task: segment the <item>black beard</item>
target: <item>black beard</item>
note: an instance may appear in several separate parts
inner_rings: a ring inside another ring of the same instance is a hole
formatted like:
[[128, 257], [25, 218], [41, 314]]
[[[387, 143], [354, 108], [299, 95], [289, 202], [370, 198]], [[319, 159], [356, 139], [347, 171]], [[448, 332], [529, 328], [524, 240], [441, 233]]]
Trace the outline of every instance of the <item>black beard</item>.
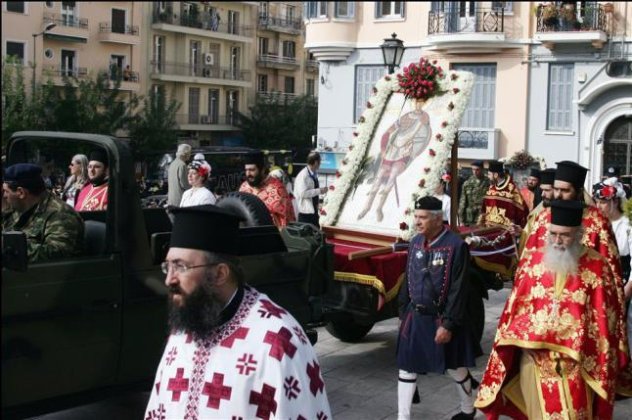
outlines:
[[534, 192], [536, 190], [537, 186], [533, 186], [527, 185], [528, 190], [532, 192]]
[[209, 336], [211, 332], [221, 324], [221, 314], [224, 304], [219, 301], [208, 280], [206, 280], [187, 296], [183, 294], [181, 290], [177, 291], [181, 293], [182, 299], [182, 305], [178, 306], [174, 304], [170, 292], [169, 307], [169, 315], [168, 320], [170, 329], [174, 332], [185, 332], [190, 333], [196, 338], [204, 338]]
[[551, 200], [543, 198], [542, 197], [542, 201], [543, 207], [547, 208], [551, 206], [550, 205]]
[[247, 182], [251, 187], [255, 187], [255, 188], [259, 187], [262, 183], [263, 179], [263, 177], [261, 174], [259, 174], [252, 178], [252, 180], [248, 178], [247, 177]]
[[91, 179], [90, 178], [90, 182], [93, 186], [97, 187], [107, 182], [107, 178], [105, 174], [104, 174]]

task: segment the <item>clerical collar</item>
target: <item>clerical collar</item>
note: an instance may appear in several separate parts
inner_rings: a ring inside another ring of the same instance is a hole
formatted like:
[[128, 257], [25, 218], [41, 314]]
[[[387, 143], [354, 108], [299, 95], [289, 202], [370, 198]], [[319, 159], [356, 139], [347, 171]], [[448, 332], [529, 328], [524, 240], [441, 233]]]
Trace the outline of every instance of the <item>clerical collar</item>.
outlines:
[[244, 294], [244, 288], [241, 284], [233, 294], [228, 303], [222, 310], [220, 314], [220, 321], [219, 326], [224, 324], [234, 317], [242, 301]]

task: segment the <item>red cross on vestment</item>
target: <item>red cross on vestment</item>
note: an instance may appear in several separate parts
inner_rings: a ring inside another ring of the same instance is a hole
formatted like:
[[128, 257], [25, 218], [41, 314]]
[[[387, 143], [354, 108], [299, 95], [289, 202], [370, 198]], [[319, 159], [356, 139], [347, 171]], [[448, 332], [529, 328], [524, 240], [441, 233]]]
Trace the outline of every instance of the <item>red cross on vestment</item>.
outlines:
[[176, 375], [174, 378], [169, 379], [168, 384], [167, 390], [173, 392], [172, 401], [180, 401], [181, 392], [185, 392], [188, 391], [189, 382], [189, 378], [184, 378], [184, 368], [178, 368]]
[[239, 327], [235, 332], [221, 342], [220, 345], [227, 348], [232, 348], [233, 345], [236, 339], [245, 339], [248, 333], [249, 329], [244, 327]]
[[261, 308], [257, 311], [260, 313], [262, 318], [270, 318], [272, 315], [280, 319], [282, 318], [281, 315], [288, 313], [283, 309], [277, 306], [270, 301], [266, 300], [261, 300]]
[[231, 396], [231, 387], [225, 386], [223, 385], [223, 381], [224, 375], [219, 373], [214, 373], [212, 382], [205, 382], [202, 393], [204, 395], [209, 395], [207, 406], [214, 409], [219, 409], [221, 399], [230, 400]]
[[285, 353], [292, 359], [297, 349], [290, 341], [292, 334], [286, 327], [282, 327], [277, 334], [269, 330], [264, 337], [264, 343], [271, 344], [269, 355], [280, 361]]
[[253, 390], [250, 393], [249, 403], [257, 406], [256, 417], [263, 419], [269, 419], [271, 415], [276, 413], [277, 405], [276, 401], [274, 400], [275, 388], [271, 386], [264, 383], [262, 389], [261, 393], [257, 392]]
[[309, 362], [307, 365], [306, 372], [310, 379], [310, 390], [314, 396], [319, 392], [323, 392], [324, 384], [320, 376], [320, 367], [315, 359], [313, 367]]
[[245, 375], [249, 375], [251, 371], [256, 371], [258, 362], [254, 358], [252, 354], [248, 354], [244, 353], [242, 357], [237, 359], [237, 363], [236, 367], [239, 371], [240, 374]]

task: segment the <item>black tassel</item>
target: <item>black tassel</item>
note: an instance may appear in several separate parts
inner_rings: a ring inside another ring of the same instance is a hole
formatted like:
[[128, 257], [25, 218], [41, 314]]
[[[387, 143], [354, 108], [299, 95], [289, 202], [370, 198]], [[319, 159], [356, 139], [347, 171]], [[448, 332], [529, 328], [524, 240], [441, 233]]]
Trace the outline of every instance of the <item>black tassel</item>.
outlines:
[[420, 401], [420, 396], [418, 390], [418, 389], [416, 386], [414, 396], [413, 394], [412, 404], [419, 404], [421, 400]]

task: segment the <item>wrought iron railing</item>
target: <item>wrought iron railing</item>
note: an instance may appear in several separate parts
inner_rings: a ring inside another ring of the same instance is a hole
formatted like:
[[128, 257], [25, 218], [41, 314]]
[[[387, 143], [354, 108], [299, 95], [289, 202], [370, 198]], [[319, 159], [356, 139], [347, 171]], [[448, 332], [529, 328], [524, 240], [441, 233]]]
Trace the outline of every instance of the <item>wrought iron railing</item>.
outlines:
[[87, 68], [83, 67], [73, 67], [71, 68], [59, 65], [46, 65], [43, 67], [43, 71], [48, 74], [55, 76], [64, 76], [80, 78], [86, 77], [88, 73]]
[[301, 20], [295, 19], [290, 19], [272, 16], [264, 13], [260, 13], [259, 16], [258, 25], [264, 28], [273, 27], [277, 27], [290, 29], [298, 31], [302, 30], [302, 24]]
[[578, 8], [574, 4], [556, 6], [552, 4], [548, 5], [540, 4], [536, 10], [536, 32], [558, 32], [581, 31], [602, 31], [607, 32], [607, 18], [602, 4], [596, 4]]
[[473, 129], [458, 130], [458, 147], [466, 149], [489, 149], [489, 143], [493, 138], [494, 133], [492, 128], [488, 130], [482, 129], [479, 130]]
[[500, 8], [491, 10], [479, 9], [476, 10], [474, 16], [466, 17], [461, 17], [457, 8], [453, 11], [430, 11], [428, 17], [428, 35], [438, 34], [467, 32], [500, 33], [504, 33], [504, 10]]
[[232, 115], [217, 115], [209, 114], [211, 115], [189, 114], [176, 114], [176, 122], [181, 125], [186, 124], [213, 125], [237, 125], [238, 119], [238, 113], [234, 112]]
[[161, 12], [154, 11], [153, 16], [152, 23], [164, 23], [200, 29], [208, 30], [221, 33], [244, 36], [248, 37], [252, 35], [253, 29], [251, 26], [236, 24], [229, 22], [220, 22], [222, 20], [212, 19], [209, 13], [204, 12], [199, 14], [183, 13], [180, 15], [165, 11]]
[[135, 35], [135, 36], [139, 35], [139, 27], [136, 25], [124, 25], [120, 27], [117, 25], [113, 25], [109, 22], [99, 22], [99, 33], [117, 33], [131, 35]]
[[267, 100], [267, 101], [280, 100], [287, 103], [292, 101], [300, 95], [294, 93], [274, 92], [260, 91], [256, 93], [259, 98]]
[[75, 27], [83, 29], [88, 29], [88, 18], [80, 18], [70, 15], [62, 15], [45, 12], [43, 19], [44, 23], [54, 23], [58, 26]]
[[112, 70], [108, 69], [108, 76], [110, 80], [116, 80], [119, 78], [123, 81], [127, 82], [138, 83], [139, 81], [139, 72], [124, 69], [122, 70], [117, 67], [116, 66], [116, 70]]
[[296, 58], [290, 57], [281, 56], [277, 54], [268, 52], [267, 54], [259, 54], [256, 61], [263, 63], [275, 63], [279, 64], [300, 65]]
[[152, 60], [151, 64], [152, 73], [171, 75], [214, 78], [229, 80], [248, 81], [250, 80], [250, 71], [227, 67], [209, 66], [201, 64], [197, 65], [183, 63], [165, 62], [159, 62]]
[[319, 67], [319, 64], [317, 60], [313, 60], [307, 59], [305, 62], [306, 69], [309, 71], [318, 71]]

